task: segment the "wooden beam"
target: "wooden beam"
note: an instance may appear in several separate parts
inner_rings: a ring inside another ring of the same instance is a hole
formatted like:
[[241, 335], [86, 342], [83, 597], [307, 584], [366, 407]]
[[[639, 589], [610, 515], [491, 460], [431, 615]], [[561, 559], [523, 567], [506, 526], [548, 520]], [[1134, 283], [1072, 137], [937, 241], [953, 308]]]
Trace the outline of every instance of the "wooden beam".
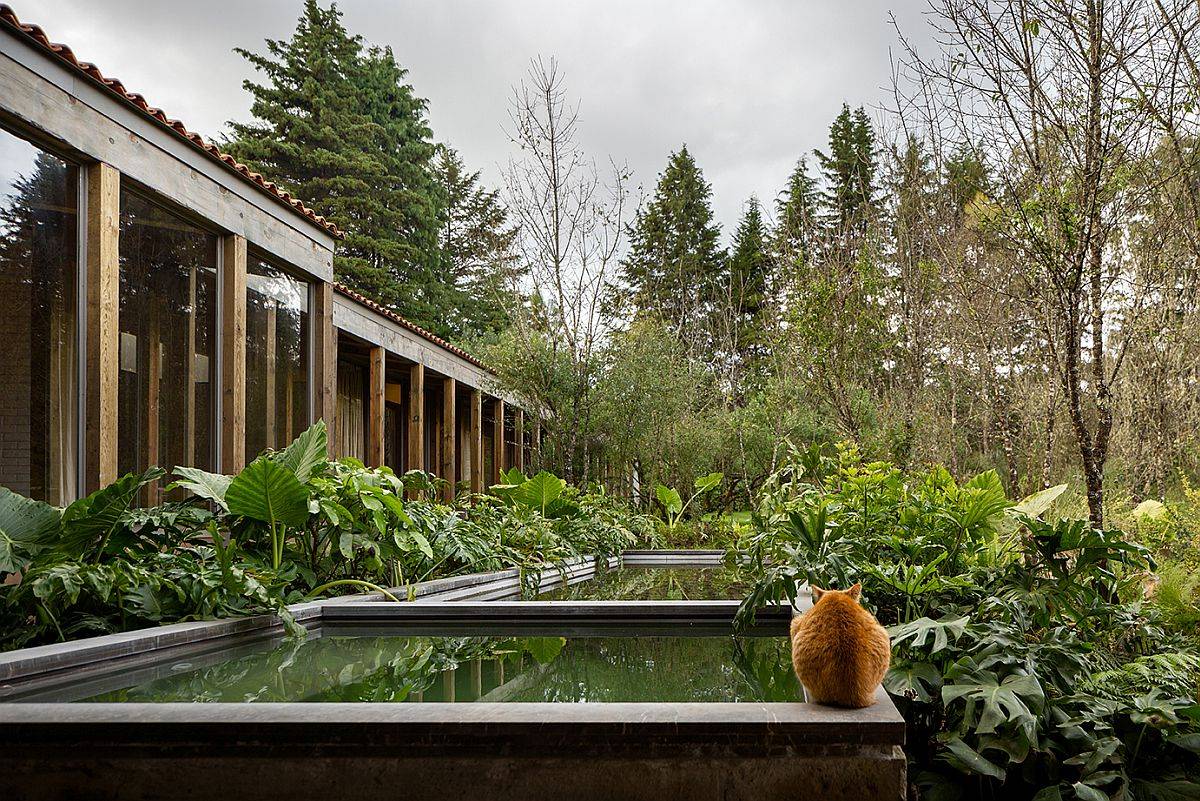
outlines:
[[424, 364], [415, 363], [409, 367], [407, 438], [408, 451], [407, 458], [407, 470], [425, 470], [425, 373]]
[[472, 390], [471, 397], [470, 426], [470, 471], [471, 493], [483, 493], [483, 471], [484, 459], [482, 435], [483, 431], [482, 410], [482, 391], [476, 388]]
[[441, 477], [448, 483], [443, 490], [443, 500], [450, 504], [454, 498], [457, 479], [457, 414], [456, 401], [457, 383], [455, 379], [447, 377], [442, 379], [442, 392], [443, 396], [441, 428], [442, 437], [441, 450]]
[[337, 357], [336, 334], [333, 322], [334, 293], [331, 283], [321, 282], [314, 286], [315, 299], [311, 329], [314, 333], [313, 366], [314, 385], [313, 408], [314, 420], [323, 419], [329, 427], [333, 427], [336, 416], [336, 365]]
[[515, 465], [523, 474], [526, 468], [525, 461], [524, 422], [524, 413], [521, 408], [517, 408], [514, 415], [514, 447]]
[[382, 346], [370, 347], [369, 358], [369, 379], [366, 403], [368, 421], [366, 451], [366, 462], [368, 466], [379, 467], [384, 464], [385, 444], [386, 352]]
[[222, 361], [221, 366], [221, 471], [227, 474], [236, 474], [246, 465], [245, 443], [246, 435], [246, 403], [247, 277], [247, 244], [245, 238], [237, 235], [224, 236], [221, 284], [222, 333], [221, 346]]
[[500, 474], [508, 468], [505, 464], [504, 430], [505, 404], [503, 399], [497, 398], [493, 400], [493, 467], [491, 480], [494, 485], [501, 482]]
[[119, 356], [120, 335], [119, 324], [120, 282], [119, 263], [119, 218], [120, 176], [116, 169], [103, 162], [89, 167], [87, 172], [86, 323], [86, 373], [85, 490], [91, 492], [114, 481], [117, 475]]

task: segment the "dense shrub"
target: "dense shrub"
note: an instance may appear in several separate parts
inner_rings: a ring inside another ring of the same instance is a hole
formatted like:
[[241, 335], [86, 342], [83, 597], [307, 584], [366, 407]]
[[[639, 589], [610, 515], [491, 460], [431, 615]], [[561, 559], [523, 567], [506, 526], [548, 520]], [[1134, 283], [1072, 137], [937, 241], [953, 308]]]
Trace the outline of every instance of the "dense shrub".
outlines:
[[439, 487], [434, 478], [418, 471], [397, 477], [389, 468], [369, 469], [354, 459], [329, 460], [323, 423], [316, 424], [283, 451], [262, 454], [235, 477], [178, 467], [172, 494], [191, 497], [147, 509], [136, 506], [146, 487], [165, 478], [158, 468], [125, 477], [62, 510], [0, 489], [0, 650], [175, 621], [275, 611], [298, 632], [284, 608], [292, 602], [333, 592], [381, 591], [453, 573], [518, 567], [528, 576], [581, 554], [612, 555], [649, 536], [654, 524], [609, 495], [578, 492], [547, 472], [529, 479], [514, 470], [490, 495], [462, 497], [453, 507], [432, 500]]
[[768, 480], [753, 517], [755, 532], [744, 544], [760, 578], [739, 613], [744, 623], [761, 603], [794, 595], [798, 581], [841, 588], [861, 580], [865, 601], [892, 633], [893, 663], [884, 683], [909, 725], [907, 745], [914, 783], [924, 798], [1175, 799], [1200, 798], [1200, 704], [1197, 699], [1200, 653], [1194, 622], [1187, 626], [1188, 587], [1176, 591], [1172, 615], [1142, 597], [1155, 563], [1148, 548], [1120, 531], [1096, 531], [1085, 522], [1044, 515], [1060, 489], [1047, 490], [1016, 504], [1007, 499], [998, 477], [989, 471], [959, 485], [943, 468], [905, 473], [884, 462], [864, 463], [852, 446], [827, 453], [818, 448], [794, 452], [786, 465]]

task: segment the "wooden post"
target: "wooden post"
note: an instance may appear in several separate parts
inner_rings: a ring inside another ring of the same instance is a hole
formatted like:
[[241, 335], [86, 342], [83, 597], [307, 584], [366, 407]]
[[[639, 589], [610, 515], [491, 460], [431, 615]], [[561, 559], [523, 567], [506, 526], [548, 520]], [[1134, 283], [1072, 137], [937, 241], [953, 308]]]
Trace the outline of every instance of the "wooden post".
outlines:
[[409, 367], [409, 386], [407, 432], [408, 457], [407, 470], [425, 470], [425, 380], [424, 364], [416, 363]]
[[524, 414], [523, 409], [517, 408], [514, 415], [514, 447], [515, 465], [521, 472], [525, 473], [525, 453], [524, 430]]
[[454, 378], [447, 377], [442, 380], [442, 392], [443, 396], [441, 430], [442, 437], [441, 450], [441, 478], [448, 483], [443, 490], [443, 500], [450, 504], [454, 498], [457, 479], [457, 421], [456, 398], [456, 382]]
[[366, 462], [369, 467], [381, 467], [384, 463], [385, 441], [386, 350], [381, 346], [372, 346], [369, 355], [369, 386], [366, 406], [368, 419], [366, 450]]
[[285, 443], [276, 442], [277, 418], [276, 410], [277, 402], [276, 396], [277, 342], [277, 300], [267, 298], [265, 342], [264, 346], [265, 362], [265, 400], [264, 404], [265, 442], [267, 448], [281, 448]]
[[476, 387], [471, 394], [470, 429], [470, 471], [471, 493], [483, 493], [483, 445], [482, 434], [483, 430], [482, 415], [482, 391]]
[[336, 335], [333, 320], [333, 289], [331, 283], [322, 282], [315, 285], [315, 306], [312, 318], [312, 330], [314, 334], [314, 370], [315, 394], [313, 400], [314, 419], [323, 419], [331, 429], [336, 417], [336, 362], [337, 358]]
[[117, 476], [119, 357], [120, 336], [119, 323], [120, 284], [119, 261], [119, 204], [120, 176], [116, 169], [104, 163], [89, 166], [87, 174], [86, 374], [85, 491], [91, 492], [114, 481]]
[[531, 457], [533, 464], [533, 469], [542, 469], [541, 439], [542, 435], [540, 415], [534, 415], [533, 420], [533, 429], [531, 449]]
[[[185, 383], [187, 390], [187, 396], [185, 400], [185, 410], [187, 439], [184, 451], [184, 466], [196, 466], [195, 442], [196, 438], [196, 353], [197, 283], [197, 268], [193, 266], [189, 269], [188, 314], [186, 344], [187, 361], [185, 365]], [[210, 450], [210, 459], [213, 456]], [[211, 467], [211, 463], [205, 466]]]
[[222, 331], [221, 353], [222, 439], [221, 471], [227, 474], [236, 474], [245, 466], [246, 409], [245, 404], [247, 297], [247, 246], [244, 238], [236, 234], [224, 237], [221, 281]]
[[501, 398], [495, 398], [493, 405], [493, 467], [491, 480], [494, 485], [501, 482], [500, 474], [506, 469], [505, 461], [504, 432], [505, 404]]

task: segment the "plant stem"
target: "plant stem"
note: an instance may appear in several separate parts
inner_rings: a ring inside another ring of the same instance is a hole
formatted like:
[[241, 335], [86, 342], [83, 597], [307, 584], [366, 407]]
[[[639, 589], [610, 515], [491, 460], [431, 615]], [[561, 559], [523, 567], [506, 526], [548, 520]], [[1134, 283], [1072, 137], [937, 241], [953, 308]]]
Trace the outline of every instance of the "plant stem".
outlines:
[[367, 587], [373, 591], [381, 594], [389, 600], [397, 603], [401, 603], [400, 599], [391, 593], [386, 589], [377, 585], [363, 580], [353, 579], [340, 579], [328, 582], [316, 588], [306, 595], [306, 599], [310, 599], [324, 591], [335, 586], [344, 585], [351, 585]]

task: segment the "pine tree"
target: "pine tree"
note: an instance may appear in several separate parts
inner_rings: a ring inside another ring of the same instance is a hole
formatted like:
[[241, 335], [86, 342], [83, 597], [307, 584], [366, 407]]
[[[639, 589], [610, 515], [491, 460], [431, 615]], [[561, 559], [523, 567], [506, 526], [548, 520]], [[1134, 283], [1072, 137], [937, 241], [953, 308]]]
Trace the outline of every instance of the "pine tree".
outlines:
[[772, 249], [774, 257], [783, 265], [791, 266], [809, 262], [813, 254], [813, 248], [817, 225], [820, 200], [820, 193], [815, 179], [808, 174], [807, 160], [801, 157], [789, 177], [786, 188], [780, 193], [776, 201], [777, 224], [772, 237]]
[[266, 77], [262, 84], [247, 80], [243, 86], [253, 95], [252, 123], [231, 123], [230, 152], [330, 218], [346, 233], [333, 263], [339, 280], [437, 332], [445, 333], [444, 317], [435, 306], [436, 245], [443, 204], [429, 166], [435, 149], [425, 115], [425, 102], [416, 97], [389, 49], [364, 49], [362, 39], [347, 32], [336, 5], [325, 9], [314, 0], [307, 0], [295, 32], [289, 41], [267, 40], [265, 54], [236, 50]]
[[484, 188], [481, 184], [479, 171], [469, 172], [460, 157], [452, 148], [442, 146], [434, 163], [434, 172], [446, 204], [438, 239], [438, 249], [441, 261], [440, 290], [445, 298], [437, 305], [454, 311], [449, 321], [458, 340], [466, 341], [495, 338], [509, 323], [513, 287], [519, 274], [514, 248], [517, 229], [509, 224], [507, 211], [500, 200], [498, 191]]
[[845, 103], [830, 129], [828, 154], [816, 151], [826, 187], [823, 200], [827, 211], [827, 223], [839, 237], [847, 238], [861, 234], [875, 205], [876, 147], [874, 131], [862, 107], [852, 110]]
[[636, 312], [658, 315], [695, 353], [707, 346], [711, 328], [711, 315], [717, 295], [725, 286], [722, 276], [723, 259], [718, 244], [721, 228], [713, 220], [711, 201], [712, 190], [685, 145], [677, 152], [671, 154], [666, 169], [660, 175], [654, 196], [638, 213], [636, 220], [627, 228], [631, 247], [622, 265], [623, 278], [632, 291], [631, 301]]
[[765, 355], [766, 336], [765, 327], [772, 263], [766, 248], [766, 232], [759, 201], [756, 197], [751, 197], [736, 232], [728, 269], [731, 305], [734, 323], [736, 372], [743, 376], [755, 371], [757, 362]]

